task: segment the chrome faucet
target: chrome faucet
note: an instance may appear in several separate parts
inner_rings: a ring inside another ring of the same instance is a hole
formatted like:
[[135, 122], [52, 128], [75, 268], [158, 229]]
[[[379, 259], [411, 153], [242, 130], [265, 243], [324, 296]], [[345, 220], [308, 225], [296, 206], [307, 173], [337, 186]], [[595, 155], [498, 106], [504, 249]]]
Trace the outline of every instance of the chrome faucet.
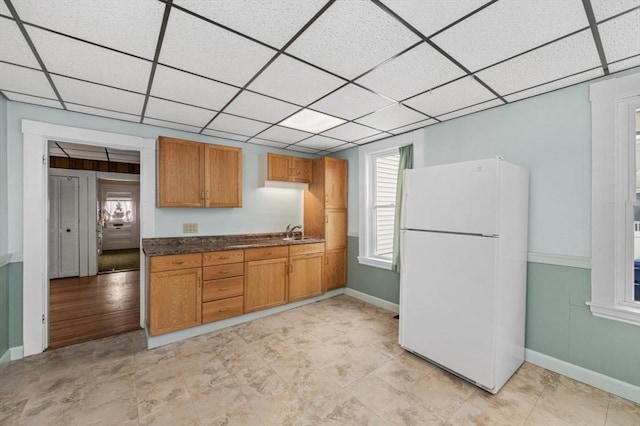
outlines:
[[291, 224], [288, 224], [286, 228], [285, 235], [286, 238], [292, 238], [293, 232], [297, 229], [302, 229], [301, 225], [292, 226]]

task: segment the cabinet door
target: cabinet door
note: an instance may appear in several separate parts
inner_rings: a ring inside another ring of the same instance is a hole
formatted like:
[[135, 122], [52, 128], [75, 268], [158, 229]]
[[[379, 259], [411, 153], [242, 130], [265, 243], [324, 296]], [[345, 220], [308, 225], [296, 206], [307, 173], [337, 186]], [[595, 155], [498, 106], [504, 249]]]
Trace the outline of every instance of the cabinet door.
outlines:
[[325, 208], [347, 208], [347, 161], [345, 160], [325, 157]]
[[289, 181], [291, 173], [291, 158], [293, 158], [289, 156], [270, 153], [267, 154], [267, 164], [268, 174], [267, 179], [277, 181]]
[[336, 250], [338, 251], [326, 252], [325, 255], [325, 261], [326, 291], [346, 286], [346, 250]]
[[205, 144], [205, 181], [206, 207], [242, 207], [242, 150], [238, 148], [207, 144]]
[[280, 305], [287, 303], [287, 278], [288, 258], [286, 258], [247, 262], [245, 266], [244, 311], [245, 313]]
[[150, 301], [149, 314], [150, 320], [149, 329], [152, 336], [175, 331], [199, 325], [201, 321], [201, 293], [202, 273], [201, 267], [168, 271], [150, 273]]
[[322, 253], [318, 254], [308, 255], [290, 258], [289, 291], [289, 302], [319, 295], [323, 293], [323, 269], [324, 257]]
[[339, 210], [325, 210], [325, 249], [328, 250], [346, 248], [347, 220], [347, 211], [343, 209]]
[[158, 143], [158, 165], [157, 169], [158, 195], [157, 203], [159, 207], [204, 207], [204, 149], [203, 144], [184, 140], [160, 137]]
[[312, 177], [312, 161], [308, 159], [296, 157], [291, 157], [291, 164], [292, 174], [291, 179], [293, 182], [306, 183], [311, 183]]

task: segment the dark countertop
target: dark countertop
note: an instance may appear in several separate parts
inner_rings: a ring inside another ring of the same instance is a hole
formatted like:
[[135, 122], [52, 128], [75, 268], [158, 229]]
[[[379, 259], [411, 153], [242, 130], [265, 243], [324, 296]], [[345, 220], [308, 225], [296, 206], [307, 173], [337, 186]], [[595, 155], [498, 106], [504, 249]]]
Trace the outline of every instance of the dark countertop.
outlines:
[[142, 239], [142, 247], [146, 256], [174, 255], [177, 254], [200, 253], [215, 251], [293, 245], [317, 243], [321, 243], [326, 240], [323, 239], [304, 237], [304, 239], [290, 240], [284, 240], [285, 233], [267, 233], [263, 234], [243, 234], [212, 236], [178, 237], [148, 238]]

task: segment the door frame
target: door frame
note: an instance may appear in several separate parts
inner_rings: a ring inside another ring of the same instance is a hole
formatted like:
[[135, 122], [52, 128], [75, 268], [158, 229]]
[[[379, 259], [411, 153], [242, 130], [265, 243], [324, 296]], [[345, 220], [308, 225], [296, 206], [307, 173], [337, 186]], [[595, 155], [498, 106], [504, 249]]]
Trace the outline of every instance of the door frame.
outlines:
[[[49, 331], [48, 226], [48, 141], [51, 140], [118, 149], [140, 151], [140, 216], [144, 216], [140, 231], [140, 238], [150, 238], [155, 236], [155, 183], [156, 179], [155, 160], [155, 139], [46, 123], [22, 119], [23, 145], [23, 227], [23, 342], [24, 356], [40, 353], [48, 347]], [[146, 271], [144, 257], [141, 257], [140, 272], [140, 324], [144, 329], [146, 321]]]

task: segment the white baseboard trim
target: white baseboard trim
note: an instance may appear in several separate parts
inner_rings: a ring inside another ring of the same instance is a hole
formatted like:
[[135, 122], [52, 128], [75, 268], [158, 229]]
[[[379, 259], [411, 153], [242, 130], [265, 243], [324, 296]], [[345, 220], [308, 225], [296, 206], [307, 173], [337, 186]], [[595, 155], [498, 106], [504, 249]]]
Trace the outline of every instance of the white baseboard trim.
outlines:
[[582, 256], [564, 255], [545, 253], [529, 252], [527, 258], [528, 262], [547, 264], [580, 268], [587, 269], [591, 269], [591, 258]]
[[10, 360], [11, 362], [11, 352], [10, 348], [5, 351], [5, 352], [0, 358], [0, 369], [1, 369], [9, 363]]
[[344, 294], [355, 298], [371, 304], [391, 311], [397, 313], [399, 312], [399, 305], [385, 300], [350, 288], [346, 288]]
[[21, 359], [24, 357], [24, 346], [16, 346], [18, 347], [13, 347], [9, 348], [10, 352], [11, 352], [11, 361]]
[[640, 387], [619, 380], [605, 375], [549, 356], [529, 349], [525, 349], [525, 361], [526, 361], [552, 371], [603, 390], [634, 402], [640, 403]]
[[0, 255], [0, 267], [4, 267], [5, 266], [11, 262], [12, 255], [8, 253], [6, 254]]

